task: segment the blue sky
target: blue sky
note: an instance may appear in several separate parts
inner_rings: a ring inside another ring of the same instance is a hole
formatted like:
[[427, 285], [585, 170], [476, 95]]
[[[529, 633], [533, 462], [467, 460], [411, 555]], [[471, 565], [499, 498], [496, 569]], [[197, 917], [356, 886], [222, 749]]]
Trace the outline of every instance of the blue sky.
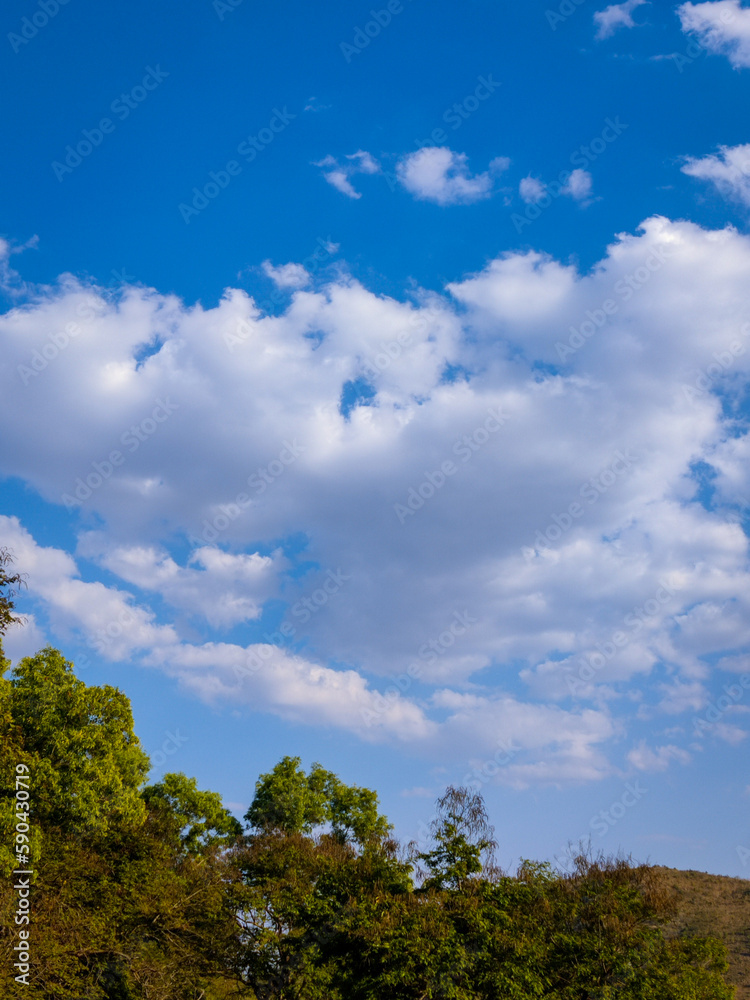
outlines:
[[569, 839], [679, 867], [747, 876], [750, 865], [747, 759], [750, 706], [748, 407], [750, 140], [743, 114], [750, 77], [750, 8], [735, 0], [688, 4], [391, 0], [383, 4], [189, 0], [113, 10], [86, 0], [12, 0], [4, 6], [0, 276], [3, 404], [1, 537], [28, 576], [27, 625], [6, 637], [14, 659], [51, 642], [65, 650], [88, 683], [115, 683], [133, 699], [137, 729], [159, 772], [183, 769], [244, 813], [257, 775], [288, 753], [336, 770], [347, 781], [375, 787], [401, 838], [419, 837], [446, 783], [480, 786], [497, 827], [501, 859], [562, 858]]

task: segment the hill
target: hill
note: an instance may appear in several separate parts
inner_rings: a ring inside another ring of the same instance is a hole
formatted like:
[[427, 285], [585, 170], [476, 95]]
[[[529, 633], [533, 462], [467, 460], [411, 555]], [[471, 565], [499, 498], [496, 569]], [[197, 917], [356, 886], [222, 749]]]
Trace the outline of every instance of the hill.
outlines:
[[726, 979], [736, 987], [736, 1000], [750, 1000], [750, 880], [709, 874], [691, 870], [680, 870], [658, 867], [668, 884], [678, 896], [678, 913], [667, 928], [668, 933], [676, 935], [705, 936], [711, 935], [724, 941], [728, 949], [730, 968]]

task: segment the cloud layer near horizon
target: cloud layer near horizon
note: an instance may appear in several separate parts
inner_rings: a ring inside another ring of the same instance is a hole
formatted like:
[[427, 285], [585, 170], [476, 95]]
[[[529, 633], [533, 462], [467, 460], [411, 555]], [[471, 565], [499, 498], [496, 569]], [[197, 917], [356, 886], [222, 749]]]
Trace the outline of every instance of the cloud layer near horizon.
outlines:
[[[731, 229], [710, 233], [691, 223], [653, 218], [637, 234], [620, 236], [587, 275], [538, 253], [507, 253], [438, 294], [420, 291], [404, 302], [374, 294], [344, 273], [292, 292], [281, 316], [263, 316], [245, 292], [229, 288], [214, 310], [131, 285], [115, 296], [65, 275], [55, 287], [15, 289], [20, 305], [1, 318], [4, 423], [15, 428], [0, 446], [3, 471], [80, 515], [78, 552], [40, 547], [19, 522], [5, 518], [1, 525], [55, 634], [79, 633], [100, 655], [164, 670], [206, 700], [232, 700], [308, 723], [335, 726], [450, 761], [487, 758], [503, 740], [519, 747], [500, 779], [518, 783], [595, 779], [619, 767], [660, 768], [684, 762], [695, 749], [693, 718], [707, 706], [719, 655], [719, 679], [747, 670], [750, 590], [746, 536], [738, 523], [750, 492], [749, 431], [738, 410], [747, 386], [750, 335], [744, 295], [750, 273], [750, 240]], [[269, 601], [285, 602], [291, 647], [264, 615]], [[86, 581], [86, 562], [122, 580], [122, 586]], [[726, 717], [713, 735], [735, 742], [745, 734]], [[400, 677], [400, 693], [385, 700], [376, 692]], [[236, 627], [251, 629], [245, 642], [222, 634]], [[173, 612], [156, 612], [155, 597]]]

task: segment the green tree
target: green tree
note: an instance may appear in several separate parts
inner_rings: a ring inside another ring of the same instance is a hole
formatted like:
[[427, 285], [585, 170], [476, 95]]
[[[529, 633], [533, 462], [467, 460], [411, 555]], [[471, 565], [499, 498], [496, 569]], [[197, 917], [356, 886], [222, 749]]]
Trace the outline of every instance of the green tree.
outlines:
[[[10, 976], [14, 935], [0, 936], [0, 996], [39, 1000], [196, 1000], [204, 990], [204, 1000], [226, 996], [235, 980], [232, 970], [238, 928], [227, 885], [231, 872], [221, 852], [214, 847], [190, 856], [171, 837], [173, 823], [166, 823], [162, 804], [154, 812], [147, 810], [143, 824], [72, 835], [62, 828], [45, 835], [43, 851], [35, 866], [38, 873], [32, 896], [32, 971], [30, 987], [17, 987]], [[0, 889], [0, 925], [12, 927], [13, 893], [10, 879]]]
[[[22, 661], [7, 678], [0, 679], [0, 720], [13, 748], [9, 755], [5, 740], [0, 749], [2, 806], [12, 809], [16, 761], [26, 763], [30, 771], [34, 882], [32, 894], [33, 973], [30, 987], [16, 985], [12, 975], [15, 898], [10, 878], [0, 882], [0, 995], [28, 1000], [136, 1000], [223, 1000], [236, 985], [233, 970], [238, 928], [228, 886], [231, 875], [224, 846], [241, 832], [240, 825], [223, 807], [217, 794], [199, 790], [194, 780], [169, 774], [157, 785], [141, 789], [150, 764], [134, 733], [130, 703], [124, 694], [109, 686], [89, 687], [75, 677], [72, 666], [55, 650], [47, 649]], [[3, 845], [12, 843], [12, 826], [3, 832]]]
[[577, 856], [572, 873], [549, 884], [547, 894], [550, 904], [546, 922], [547, 954], [546, 964], [550, 981], [561, 1000], [577, 1000], [584, 991], [606, 1000], [624, 995], [639, 1000], [731, 1000], [732, 990], [724, 981], [726, 951], [719, 942], [695, 938], [688, 941], [667, 941], [661, 926], [673, 915], [675, 902], [660, 873], [648, 865], [636, 865], [628, 858], [592, 857], [589, 853]]
[[431, 824], [431, 833], [435, 846], [431, 851], [419, 853], [416, 858], [424, 864], [426, 877], [422, 886], [423, 891], [432, 889], [460, 891], [466, 887], [467, 881], [483, 872], [489, 874], [494, 871], [494, 851], [497, 845], [482, 796], [464, 787], [450, 787], [437, 801], [435, 818]]
[[388, 836], [391, 826], [378, 809], [377, 794], [367, 789], [345, 785], [336, 775], [315, 763], [306, 775], [298, 758], [285, 757], [272, 771], [259, 777], [255, 797], [246, 817], [253, 831], [234, 855], [241, 877], [233, 883], [243, 938], [238, 970], [257, 998], [289, 997], [332, 1000], [353, 995], [349, 992], [358, 972], [344, 973], [345, 968], [359, 969], [356, 961], [346, 965], [353, 942], [348, 930], [353, 912], [377, 899], [382, 905], [411, 893], [411, 865], [399, 858], [396, 844]]
[[[411, 893], [410, 864], [399, 859], [393, 841], [371, 842], [366, 850], [357, 851], [355, 846], [328, 835], [316, 837], [276, 830], [259, 832], [249, 837], [245, 845], [237, 850], [234, 858], [241, 876], [232, 883], [242, 930], [242, 943], [238, 971], [258, 998], [348, 998], [361, 972], [361, 960], [370, 961], [352, 928], [359, 926], [358, 914], [378, 913]], [[368, 915], [363, 922], [372, 923]]]
[[314, 763], [307, 775], [302, 768], [300, 758], [286, 756], [268, 773], [261, 775], [256, 783], [255, 797], [245, 817], [250, 827], [258, 831], [309, 834], [315, 829], [330, 823], [330, 834], [342, 843], [353, 842], [363, 847], [369, 843], [384, 840], [392, 828], [385, 817], [378, 813], [378, 795], [369, 789], [346, 785], [333, 773]]
[[129, 823], [137, 825], [144, 820], [145, 811], [140, 789], [149, 768], [149, 762], [133, 729], [132, 713], [128, 697], [111, 686], [88, 686], [75, 676], [73, 665], [55, 649], [48, 647], [32, 657], [24, 658], [0, 684], [19, 734], [23, 757], [32, 769], [34, 788], [33, 814], [36, 821], [47, 827], [57, 827], [70, 831], [105, 830], [110, 824]]
[[146, 787], [143, 791], [143, 798], [152, 813], [161, 817], [165, 825], [164, 837], [173, 841], [189, 854], [200, 854], [211, 848], [231, 845], [242, 833], [242, 825], [222, 804], [221, 797], [216, 793], [198, 790], [196, 779], [187, 777], [181, 773], [165, 774], [159, 783]]

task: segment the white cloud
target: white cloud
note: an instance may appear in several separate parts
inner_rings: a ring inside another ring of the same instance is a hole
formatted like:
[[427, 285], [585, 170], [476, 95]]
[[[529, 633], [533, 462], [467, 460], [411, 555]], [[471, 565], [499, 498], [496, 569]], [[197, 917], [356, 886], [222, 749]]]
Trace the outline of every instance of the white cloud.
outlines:
[[598, 27], [596, 38], [600, 40], [610, 37], [620, 28], [631, 28], [637, 26], [632, 16], [633, 11], [650, 0], [626, 0], [622, 3], [614, 4], [594, 14], [594, 21]]
[[416, 786], [409, 789], [403, 789], [401, 792], [401, 796], [405, 798], [425, 798], [433, 800], [437, 798], [440, 793], [435, 790], [437, 789], [421, 786]]
[[[368, 742], [394, 741], [421, 747], [422, 752], [444, 753], [447, 739], [450, 759], [461, 755], [463, 748], [491, 742], [497, 724], [524, 748], [547, 748], [551, 758], [544, 768], [545, 781], [581, 777], [581, 766], [589, 767], [594, 778], [605, 761], [594, 745], [610, 734], [610, 723], [592, 710], [577, 714], [521, 704], [512, 699], [494, 700], [439, 690], [433, 700], [436, 705], [452, 710], [443, 725], [429, 719], [422, 708], [409, 698], [382, 697], [357, 671], [331, 669], [267, 644], [242, 645], [208, 642], [199, 646], [178, 640], [174, 628], [152, 628], [153, 612], [133, 603], [132, 596], [114, 588], [76, 580], [78, 570], [73, 560], [61, 550], [39, 547], [16, 518], [0, 517], [0, 529], [18, 558], [30, 569], [31, 593], [58, 614], [58, 624], [80, 634], [88, 645], [111, 660], [122, 661], [148, 646], [144, 664], [161, 669], [206, 702], [222, 701], [276, 714], [288, 720], [352, 731]], [[149, 590], [159, 590], [163, 597], [209, 618], [210, 611], [197, 607], [193, 586], [172, 562], [146, 550], [114, 551], [103, 560], [107, 569]], [[31, 615], [27, 625], [11, 632], [14, 658], [37, 649], [42, 635]], [[200, 551], [199, 558], [209, 568], [237, 569], [238, 563], [254, 577], [257, 562], [214, 551]], [[526, 785], [528, 764], [509, 769], [504, 778], [517, 785]], [[82, 547], [89, 554], [97, 552], [100, 537], [85, 536]], [[210, 581], [203, 596], [210, 600]], [[233, 624], [231, 612], [222, 624]]]
[[683, 173], [712, 183], [723, 196], [737, 201], [750, 208], [750, 143], [733, 147], [721, 146], [719, 154], [698, 158], [689, 157], [681, 169]]
[[[132, 595], [117, 589], [76, 579], [79, 570], [71, 557], [58, 549], [40, 547], [15, 517], [0, 516], [0, 533], [29, 577], [31, 595], [44, 600], [58, 630], [78, 632], [92, 649], [111, 660], [121, 661], [148, 647], [147, 664], [161, 668], [209, 702], [221, 698], [311, 724], [334, 725], [376, 740], [386, 734], [405, 741], [424, 740], [435, 728], [416, 705], [406, 700], [389, 703], [370, 690], [364, 678], [354, 671], [339, 671], [319, 666], [266, 644], [243, 646], [221, 643], [198, 646], [179, 642], [175, 628], [153, 625], [154, 612], [133, 602]], [[207, 613], [196, 606], [197, 591], [189, 578], [168, 559], [157, 560], [154, 553], [144, 550], [125, 552], [115, 550], [105, 561], [107, 568], [151, 591], [166, 579], [161, 591], [168, 600], [177, 592], [177, 603], [194, 612]], [[217, 569], [255, 578], [259, 569], [256, 557], [233, 557], [217, 551], [199, 550], [198, 557], [209, 573]], [[42, 637], [32, 614], [26, 626], [15, 626], [8, 634], [14, 658], [34, 650]], [[234, 624], [236, 609], [228, 608], [221, 624]], [[218, 605], [227, 595], [215, 595]], [[368, 711], [370, 720], [365, 727], [364, 714]], [[90, 539], [84, 548], [95, 548]]]
[[719, 669], [741, 674], [750, 673], [750, 654], [738, 655], [740, 656], [722, 657], [716, 664]]
[[221, 701], [252, 706], [256, 710], [268, 711], [292, 721], [332, 727], [356, 733], [365, 741], [374, 742], [392, 739], [400, 743], [421, 743], [430, 738], [437, 728], [412, 701], [404, 699], [387, 704], [370, 688], [364, 678], [354, 670], [334, 670], [288, 654], [281, 649], [263, 644], [245, 647], [221, 643], [208, 643], [198, 647], [187, 644], [156, 651], [150, 660], [151, 665], [158, 665], [203, 699], [210, 702]]
[[315, 96], [311, 96], [308, 100], [308, 102], [305, 106], [304, 110], [307, 112], [313, 112], [318, 113], [329, 109], [333, 106], [329, 104], [322, 104]]
[[480, 273], [448, 286], [448, 291], [462, 303], [476, 307], [503, 321], [512, 323], [543, 322], [551, 323], [558, 308], [572, 296], [578, 277], [573, 267], [561, 265], [548, 256], [533, 252], [524, 253], [508, 252], [493, 261]]
[[48, 640], [43, 629], [39, 626], [34, 615], [26, 612], [22, 617], [24, 623], [12, 626], [2, 638], [3, 650], [6, 657], [14, 664], [18, 663], [22, 658], [33, 655], [48, 644]]
[[373, 174], [380, 172], [380, 165], [372, 156], [369, 152], [360, 150], [353, 154], [347, 154], [347, 159], [351, 161], [351, 169], [356, 172], [360, 173]]
[[289, 263], [276, 267], [272, 265], [267, 259], [262, 265], [263, 271], [280, 289], [298, 289], [306, 287], [310, 284], [310, 274], [301, 264]]
[[[451, 712], [438, 731], [432, 749], [433, 756], [440, 751], [440, 744], [450, 746], [458, 756], [470, 760], [478, 747], [496, 750], [500, 733], [505, 746], [512, 748], [495, 778], [497, 782], [519, 788], [527, 787], [531, 784], [564, 784], [569, 782], [599, 780], [610, 772], [610, 765], [600, 745], [613, 736], [616, 727], [606, 712], [589, 709], [568, 711], [558, 707], [526, 703], [510, 696], [485, 697], [441, 689], [434, 697], [434, 704]], [[480, 759], [472, 761], [472, 766], [482, 765]]]
[[706, 704], [706, 692], [703, 684], [698, 681], [688, 681], [678, 680], [668, 685], [660, 685], [660, 689], [663, 695], [658, 707], [662, 711], [668, 714], [681, 714], [689, 711], [696, 712], [701, 710]]
[[523, 201], [529, 204], [535, 204], [543, 198], [547, 190], [546, 186], [538, 179], [531, 176], [527, 176], [520, 181], [519, 188], [519, 193]]
[[[556, 190], [556, 196], [561, 194], [572, 198], [582, 204], [587, 204], [590, 198], [593, 180], [591, 174], [585, 170], [577, 167], [570, 175], [567, 183], [561, 188], [558, 183]], [[529, 175], [521, 180], [519, 187], [519, 193], [523, 201], [528, 204], [539, 204], [545, 199], [550, 200], [549, 190], [546, 184], [538, 178]]]
[[716, 0], [716, 2], [684, 3], [677, 10], [683, 31], [695, 34], [699, 42], [712, 53], [726, 55], [733, 67], [738, 69], [750, 67], [750, 8], [742, 7], [739, 0]]
[[329, 171], [324, 172], [325, 179], [334, 187], [342, 193], [353, 199], [358, 199], [362, 197], [361, 193], [355, 189], [349, 180], [346, 171], [337, 167]]
[[[634, 235], [621, 234], [587, 273], [540, 253], [507, 253], [437, 294], [417, 290], [407, 302], [374, 293], [343, 273], [318, 290], [299, 289], [281, 316], [265, 316], [244, 292], [230, 289], [212, 309], [133, 286], [118, 299], [67, 276], [0, 317], [0, 418], [15, 431], [0, 441], [0, 467], [54, 503], [118, 451], [122, 458], [81, 506], [81, 526], [98, 525], [95, 537], [82, 532], [79, 553], [115, 573], [122, 587], [87, 581], [70, 553], [39, 546], [13, 518], [0, 519], [0, 530], [44, 609], [44, 631], [102, 642], [101, 654], [118, 663], [146, 662], [169, 672], [201, 697], [222, 699], [404, 745], [442, 762], [488, 759], [505, 729], [521, 749], [496, 780], [517, 783], [594, 780], [612, 771], [632, 718], [642, 704], [681, 720], [703, 699], [717, 654], [734, 670], [750, 644], [750, 569], [746, 536], [720, 506], [746, 488], [750, 433], [710, 391], [721, 386], [729, 403], [742, 397], [750, 372], [745, 306], [750, 267], [750, 238], [732, 229], [711, 232], [691, 223], [655, 218]], [[262, 677], [234, 675], [249, 649], [220, 633], [238, 621], [253, 649], [269, 624], [255, 616], [273, 595], [284, 602], [305, 656], [277, 647]], [[715, 468], [718, 510], [706, 510], [695, 499], [697, 461]], [[345, 388], [365, 376], [374, 396], [344, 417], [339, 407]], [[746, 348], [702, 390], [700, 376], [738, 339]], [[414, 665], [420, 678], [389, 705], [377, 695]], [[157, 399], [180, 404], [163, 424], [150, 419]], [[563, 675], [585, 669], [584, 682], [573, 700]], [[154, 594], [180, 611], [173, 617], [148, 606]], [[488, 412], [508, 414], [500, 431], [488, 432]], [[322, 588], [329, 570], [345, 580], [327, 593]], [[670, 690], [664, 689], [658, 664], [669, 665]], [[208, 579], [212, 595], [201, 606], [198, 591]], [[144, 438], [134, 450], [128, 446], [134, 426]], [[208, 616], [218, 633], [204, 643]], [[179, 540], [198, 539], [187, 554]], [[628, 640], [617, 653], [612, 635]]]
[[333, 156], [327, 155], [322, 161], [317, 161], [314, 165], [323, 168], [323, 176], [329, 183], [342, 193], [353, 199], [361, 199], [361, 193], [356, 190], [350, 181], [350, 177], [358, 173], [371, 174], [380, 173], [381, 167], [369, 152], [360, 150], [352, 154], [347, 154], [346, 158], [349, 162], [342, 164]]
[[721, 722], [714, 725], [711, 729], [717, 737], [732, 746], [739, 746], [750, 734], [745, 730], [740, 727]]
[[577, 201], [586, 201], [591, 195], [593, 179], [589, 172], [578, 167], [572, 172], [566, 185], [562, 190], [562, 193], [571, 197]]
[[0, 532], [18, 563], [29, 576], [31, 593], [45, 602], [53, 630], [62, 635], [79, 632], [103, 655], [114, 661], [121, 661], [137, 651], [172, 644], [178, 640], [174, 627], [156, 624], [154, 612], [134, 604], [130, 594], [97, 582], [85, 582], [79, 579], [79, 571], [71, 556], [59, 549], [39, 546], [16, 518], [0, 515]]
[[488, 171], [474, 175], [469, 172], [467, 154], [455, 152], [446, 147], [424, 147], [406, 156], [399, 161], [396, 168], [397, 177], [406, 190], [420, 200], [432, 201], [440, 205], [470, 204], [492, 196], [495, 176], [508, 168], [509, 162], [508, 158], [498, 157], [491, 161]]
[[671, 762], [675, 761], [684, 765], [690, 762], [691, 756], [688, 752], [674, 745], [659, 746], [652, 749], [646, 745], [645, 741], [641, 741], [638, 746], [628, 753], [627, 757], [631, 764], [641, 771], [656, 772], [668, 770]]
[[188, 567], [181, 567], [166, 553], [149, 546], [120, 546], [109, 549], [102, 535], [89, 534], [83, 536], [79, 545], [79, 554], [95, 560], [105, 568], [127, 582], [144, 590], [157, 592], [173, 607], [205, 619], [215, 627], [230, 627], [242, 622], [259, 618], [263, 603], [278, 593], [277, 578], [284, 561], [278, 552], [272, 557], [257, 554], [233, 555], [215, 547], [205, 546], [196, 549], [190, 554]]

